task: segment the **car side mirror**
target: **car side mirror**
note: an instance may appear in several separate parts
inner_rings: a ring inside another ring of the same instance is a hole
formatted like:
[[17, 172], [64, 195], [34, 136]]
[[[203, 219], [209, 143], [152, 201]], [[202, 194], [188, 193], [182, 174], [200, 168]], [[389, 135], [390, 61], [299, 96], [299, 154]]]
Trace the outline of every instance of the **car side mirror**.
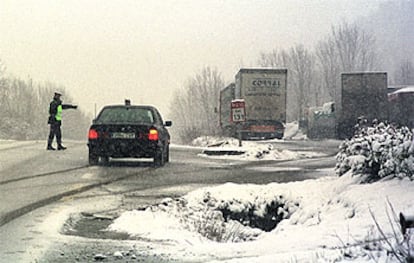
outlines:
[[172, 121], [166, 121], [165, 124], [166, 127], [171, 127], [172, 125]]

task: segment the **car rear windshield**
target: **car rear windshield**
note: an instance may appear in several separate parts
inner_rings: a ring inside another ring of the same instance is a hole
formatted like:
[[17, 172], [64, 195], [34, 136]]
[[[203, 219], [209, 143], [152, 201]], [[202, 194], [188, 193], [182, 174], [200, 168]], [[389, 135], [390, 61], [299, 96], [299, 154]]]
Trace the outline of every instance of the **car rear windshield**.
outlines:
[[104, 108], [98, 117], [97, 121], [101, 123], [144, 123], [153, 124], [154, 120], [153, 114], [151, 110], [143, 108], [135, 108], [121, 107], [117, 108], [116, 106], [112, 108]]

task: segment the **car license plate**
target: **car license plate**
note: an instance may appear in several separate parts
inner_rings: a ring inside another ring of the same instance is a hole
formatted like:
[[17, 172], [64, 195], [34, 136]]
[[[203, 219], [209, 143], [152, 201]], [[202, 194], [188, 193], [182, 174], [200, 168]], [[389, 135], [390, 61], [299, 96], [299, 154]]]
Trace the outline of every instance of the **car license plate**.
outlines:
[[116, 132], [112, 133], [112, 138], [117, 139], [135, 139], [135, 133], [127, 133], [119, 132]]

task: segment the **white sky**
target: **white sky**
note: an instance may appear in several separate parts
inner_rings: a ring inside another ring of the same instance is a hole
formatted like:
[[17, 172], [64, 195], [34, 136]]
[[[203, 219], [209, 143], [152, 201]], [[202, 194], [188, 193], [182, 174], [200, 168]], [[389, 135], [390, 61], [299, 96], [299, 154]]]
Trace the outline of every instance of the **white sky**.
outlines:
[[156, 105], [164, 115], [168, 115], [169, 102], [174, 90], [183, 86], [186, 80], [199, 72], [205, 66], [212, 67], [223, 73], [226, 82], [231, 82], [240, 66], [254, 66], [260, 53], [277, 48], [288, 48], [297, 43], [311, 45], [328, 33], [332, 24], [345, 20], [350, 21], [373, 10], [381, 0], [314, 1], [284, 0], [265, 1], [261, 0], [156, 0], [152, 1], [136, 0], [113, 1], [109, 0], [74, 0], [66, 1], [44, 0], [0, 0], [0, 58], [7, 67], [7, 73], [26, 79], [30, 77], [35, 82], [50, 81], [65, 86], [80, 107], [93, 114], [95, 102], [99, 108], [108, 103], [122, 103], [125, 98], [130, 98], [134, 102]]

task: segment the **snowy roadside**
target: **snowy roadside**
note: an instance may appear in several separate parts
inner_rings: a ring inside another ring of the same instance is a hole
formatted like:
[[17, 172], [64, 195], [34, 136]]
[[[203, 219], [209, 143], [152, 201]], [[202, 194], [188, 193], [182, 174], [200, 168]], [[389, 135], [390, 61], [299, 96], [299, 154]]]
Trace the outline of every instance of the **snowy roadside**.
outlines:
[[[409, 177], [381, 180], [368, 184], [362, 184], [364, 176], [354, 174], [354, 169], [339, 177], [333, 167], [330, 176], [313, 180], [287, 183], [273, 183], [266, 185], [240, 185], [229, 183], [220, 186], [206, 188], [194, 191], [178, 199], [166, 199], [158, 205], [141, 210], [125, 212], [109, 226], [108, 230], [126, 233], [135, 238], [146, 238], [156, 241], [164, 240], [175, 244], [174, 250], [182, 251], [175, 256], [179, 259], [185, 250], [183, 261], [193, 260], [188, 256], [193, 254], [193, 259], [205, 262], [310, 262], [331, 262], [350, 261], [385, 262], [396, 259], [383, 239], [387, 237], [391, 246], [399, 253], [411, 250], [401, 243], [403, 239], [398, 222], [398, 213], [414, 216], [414, 183]], [[252, 143], [247, 146], [246, 154], [223, 156], [219, 158], [259, 159], [298, 158], [294, 154], [290, 155], [286, 152], [280, 155], [272, 154], [273, 149], [268, 148], [264, 155], [259, 158], [254, 153], [263, 152], [263, 146]], [[235, 142], [221, 143], [219, 147], [234, 147]], [[413, 244], [413, 235], [409, 235], [409, 244]], [[204, 143], [206, 138], [199, 138]]]
[[[347, 247], [353, 256], [369, 257], [369, 255], [357, 246], [346, 246], [380, 238], [374, 227], [374, 221], [369, 211], [372, 211], [376, 219], [387, 233], [392, 233], [387, 215], [389, 211], [388, 200], [396, 211], [410, 214], [414, 213], [413, 198], [414, 182], [407, 180], [395, 180], [363, 185], [357, 184], [358, 179], [349, 174], [339, 178], [335, 176], [313, 180], [283, 184], [255, 185], [238, 185], [229, 183], [218, 187], [207, 188], [195, 191], [177, 200], [167, 199], [158, 206], [150, 207], [143, 211], [125, 211], [108, 229], [127, 233], [134, 237], [143, 237], [155, 240], [174, 241], [177, 250], [186, 250], [194, 252], [197, 258], [203, 255], [207, 261], [216, 261], [254, 262], [268, 262], [296, 260], [314, 259], [332, 261], [344, 258], [343, 250]], [[270, 216], [270, 221], [275, 223], [274, 217], [281, 216], [280, 221], [276, 228], [268, 232], [249, 226], [252, 215], [263, 218]], [[234, 217], [226, 221], [218, 211], [226, 211]], [[373, 253], [383, 253], [380, 248], [373, 247]], [[271, 214], [271, 208], [276, 206], [277, 214]]]
[[[267, 185], [239, 184], [230, 183], [196, 190], [176, 199], [167, 198], [156, 205], [147, 207], [143, 210], [135, 210], [124, 212], [107, 227], [108, 232], [127, 233], [134, 240], [111, 242], [104, 242], [107, 248], [99, 249], [92, 247], [91, 251], [111, 252], [111, 258], [123, 257], [125, 261], [131, 259], [132, 255], [121, 247], [132, 247], [139, 251], [147, 249], [150, 254], [134, 255], [144, 257], [156, 255], [165, 255], [166, 260], [178, 262], [347, 262], [351, 261], [366, 262], [388, 262], [396, 260], [387, 243], [383, 242], [379, 227], [389, 239], [390, 244], [397, 251], [407, 251], [407, 244], [411, 245], [411, 255], [414, 239], [412, 234], [406, 236], [412, 238], [406, 243], [400, 243], [403, 239], [398, 222], [398, 214], [414, 215], [414, 181], [408, 177], [387, 177], [372, 183], [360, 183], [365, 178], [355, 174], [365, 151], [366, 143], [359, 138], [352, 146], [352, 150], [361, 149], [351, 158], [344, 158], [343, 167], [354, 167], [339, 178], [334, 168], [328, 169], [326, 177], [298, 182], [282, 183], [272, 183]], [[243, 161], [277, 160], [314, 157], [313, 153], [301, 153], [285, 151], [282, 155], [278, 149], [269, 149], [267, 143], [243, 142], [248, 155], [226, 156], [219, 158], [236, 158]], [[68, 209], [61, 210], [57, 221], [55, 213], [51, 220], [45, 220], [42, 231], [35, 230], [31, 232], [47, 233], [53, 237], [47, 240], [57, 240], [59, 229], [69, 216], [89, 209], [66, 204]], [[395, 152], [404, 153], [410, 144], [408, 140], [409, 136], [405, 136], [400, 146], [387, 137], [373, 134], [383, 143], [372, 142], [374, 151], [380, 151], [381, 147], [396, 145]], [[199, 138], [198, 146], [177, 146], [202, 150], [207, 146], [224, 138]], [[234, 140], [224, 139], [232, 143], [222, 144], [223, 149], [234, 147]], [[89, 206], [101, 208], [101, 198]], [[391, 155], [387, 155], [388, 160], [385, 168], [390, 169]], [[83, 240], [76, 237], [65, 237], [76, 242]], [[406, 167], [414, 167], [414, 162], [409, 162]], [[48, 223], [52, 220], [56, 222], [53, 226]], [[257, 152], [264, 153], [259, 158]], [[120, 200], [108, 199], [116, 203]], [[86, 244], [78, 243], [81, 247]], [[406, 160], [412, 160], [411, 156]]]
[[201, 137], [193, 141], [193, 145], [200, 147], [202, 151], [199, 155], [205, 157], [218, 159], [222, 159], [246, 161], [276, 160], [291, 160], [303, 158], [311, 158], [324, 156], [324, 154], [317, 152], [311, 152], [291, 151], [283, 149], [278, 149], [273, 146], [273, 144], [264, 142], [243, 141], [241, 146], [239, 146], [239, 141], [233, 138], [217, 137], [212, 137], [207, 136]]

